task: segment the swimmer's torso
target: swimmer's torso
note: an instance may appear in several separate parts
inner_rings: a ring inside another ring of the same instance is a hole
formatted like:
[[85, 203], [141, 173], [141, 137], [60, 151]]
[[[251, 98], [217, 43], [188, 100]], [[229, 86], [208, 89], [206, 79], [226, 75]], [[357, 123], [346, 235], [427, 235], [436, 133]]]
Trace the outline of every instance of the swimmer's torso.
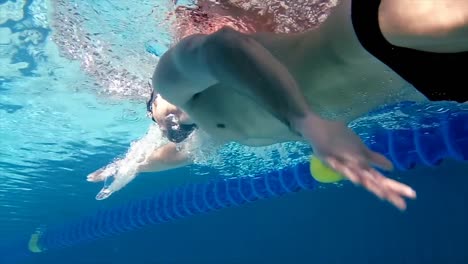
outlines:
[[[341, 18], [336, 18], [332, 16], [320, 26], [324, 28], [297, 35], [256, 34], [252, 36], [284, 65], [295, 79], [305, 96], [313, 111], [326, 118], [348, 122], [362, 115], [379, 106], [404, 100], [424, 100], [424, 97], [385, 65], [363, 49], [355, 35], [350, 20], [346, 22], [346, 15]], [[246, 145], [268, 145], [279, 141], [300, 140], [298, 136], [256, 102], [224, 84], [217, 84], [200, 93], [184, 106], [184, 110], [197, 122], [200, 127], [213, 136], [223, 140], [235, 140]], [[327, 26], [331, 32], [341, 31], [341, 38], [327, 36]], [[341, 19], [342, 21], [330, 23], [330, 19]], [[345, 5], [342, 9], [349, 8]]]

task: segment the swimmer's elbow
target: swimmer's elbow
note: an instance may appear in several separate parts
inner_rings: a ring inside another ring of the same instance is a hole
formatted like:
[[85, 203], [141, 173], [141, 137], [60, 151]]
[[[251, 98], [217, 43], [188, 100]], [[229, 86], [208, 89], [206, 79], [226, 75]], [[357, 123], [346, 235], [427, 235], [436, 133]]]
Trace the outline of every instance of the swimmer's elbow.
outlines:
[[193, 95], [199, 93], [218, 82], [211, 74], [210, 69], [204, 54], [204, 46], [207, 39], [207, 35], [192, 35], [182, 40], [162, 56], [157, 66], [153, 75], [153, 85], [164, 98], [173, 103], [179, 106], [183, 105], [191, 99]]
[[165, 99], [178, 106], [182, 106], [193, 98], [194, 95], [203, 91], [219, 82], [221, 78], [227, 76], [232, 77], [234, 71], [229, 68], [233, 63], [241, 58], [247, 58], [243, 55], [251, 55], [256, 51], [252, 49], [257, 45], [253, 39], [228, 27], [224, 27], [211, 35], [192, 35], [182, 40], [162, 56], [157, 66], [153, 76], [153, 86]]
[[172, 55], [173, 51], [170, 50], [163, 55], [160, 59], [156, 67], [152, 77], [152, 85], [155, 90], [162, 95], [165, 99], [177, 104], [176, 100], [177, 96], [175, 96], [174, 90], [177, 90], [177, 87], [183, 87], [183, 76], [181, 72], [177, 68]]

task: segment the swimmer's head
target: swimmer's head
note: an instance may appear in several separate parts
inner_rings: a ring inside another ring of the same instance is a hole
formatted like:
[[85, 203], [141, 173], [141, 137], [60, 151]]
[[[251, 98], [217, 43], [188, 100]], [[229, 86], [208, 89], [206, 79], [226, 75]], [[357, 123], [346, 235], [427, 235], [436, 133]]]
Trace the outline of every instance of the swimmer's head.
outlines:
[[169, 140], [173, 142], [178, 143], [186, 139], [197, 127], [190, 119], [186, 113], [176, 106], [163, 99], [157, 92], [153, 90], [150, 98], [147, 102], [147, 115], [156, 123], [157, 123], [163, 133]]

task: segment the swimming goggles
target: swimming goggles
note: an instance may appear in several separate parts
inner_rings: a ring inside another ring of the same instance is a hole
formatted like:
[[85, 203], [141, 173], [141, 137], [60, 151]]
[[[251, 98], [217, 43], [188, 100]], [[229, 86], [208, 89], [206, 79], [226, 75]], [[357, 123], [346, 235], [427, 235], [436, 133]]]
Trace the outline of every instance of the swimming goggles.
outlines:
[[153, 90], [150, 83], [149, 86], [150, 86], [152, 91], [149, 100], [147, 100], [146, 105], [147, 112], [147, 116], [151, 118], [152, 121], [156, 123], [156, 121], [152, 113], [153, 109], [153, 104], [156, 99], [156, 98], [160, 95]]

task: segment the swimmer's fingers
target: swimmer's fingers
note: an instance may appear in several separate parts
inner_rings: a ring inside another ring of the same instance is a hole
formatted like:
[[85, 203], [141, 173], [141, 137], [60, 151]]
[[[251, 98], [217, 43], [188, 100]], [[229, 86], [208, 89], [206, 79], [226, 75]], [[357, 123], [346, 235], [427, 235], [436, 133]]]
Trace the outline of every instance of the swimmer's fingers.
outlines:
[[105, 187], [104, 188], [100, 190], [100, 192], [96, 195], [95, 199], [98, 200], [103, 200], [108, 198], [113, 192], [109, 189]]
[[97, 182], [102, 181], [106, 178], [103, 177], [103, 172], [105, 169], [106, 168], [101, 168], [87, 175], [87, 181], [90, 182]]
[[401, 210], [406, 210], [406, 203], [404, 198], [416, 198], [416, 193], [410, 187], [406, 185], [385, 177], [376, 170], [370, 167], [357, 162], [345, 162], [330, 157], [327, 161], [331, 167], [339, 172], [354, 183], [359, 184], [377, 196], [381, 199], [386, 200]]
[[330, 167], [341, 174], [347, 178], [352, 182], [355, 184], [361, 184], [360, 178], [358, 174], [353, 170], [352, 170], [350, 166], [346, 166], [344, 162], [333, 157], [330, 157], [325, 160], [329, 167]]
[[94, 172], [87, 175], [87, 181], [90, 182], [98, 182], [106, 180], [107, 178], [112, 176], [115, 174], [116, 170], [117, 169], [113, 166], [107, 166], [97, 170]]
[[407, 185], [392, 179], [384, 177], [385, 176], [380, 175], [378, 179], [376, 180], [381, 182], [381, 185], [386, 186], [386, 188], [394, 193], [398, 194], [398, 195], [406, 198], [415, 199], [416, 197], [416, 193], [411, 187]]
[[365, 179], [370, 182], [374, 185], [378, 186], [382, 189], [384, 194], [383, 199], [387, 200], [401, 210], [406, 210], [406, 203], [404, 198], [408, 198], [412, 199], [416, 198], [416, 192], [409, 186], [394, 180], [386, 177], [376, 170], [371, 167], [366, 173]]
[[[401, 210], [406, 209], [406, 204], [403, 198], [416, 199], [416, 192], [410, 187], [404, 184], [384, 176], [373, 168], [370, 169], [371, 175], [369, 178], [374, 180], [379, 186], [383, 186], [386, 190], [386, 196], [384, 199], [388, 200], [397, 207]], [[368, 159], [371, 164], [379, 167], [386, 170], [393, 170], [393, 164], [384, 156], [378, 153], [369, 150], [367, 155]]]
[[389, 171], [393, 170], [393, 166], [392, 162], [383, 155], [379, 153], [368, 150], [367, 157], [371, 164], [383, 169]]
[[[416, 199], [416, 192], [410, 187], [404, 184], [384, 176], [376, 170], [372, 168], [370, 172], [372, 173], [370, 178], [376, 180], [377, 184], [386, 188], [387, 196], [383, 198], [388, 200], [397, 207], [401, 210], [406, 210], [406, 204], [403, 198]], [[369, 150], [368, 155], [368, 159], [372, 165], [375, 165], [383, 169], [388, 170], [393, 170], [393, 164], [384, 156], [378, 153]]]
[[[348, 162], [346, 163], [330, 157], [327, 161], [332, 168], [340, 173], [347, 178], [352, 182], [357, 185], [361, 185], [373, 193], [381, 199], [385, 199], [387, 195], [384, 189], [373, 180], [369, 172], [364, 171], [364, 174], [357, 162]], [[366, 173], [367, 175], [362, 176]]]

